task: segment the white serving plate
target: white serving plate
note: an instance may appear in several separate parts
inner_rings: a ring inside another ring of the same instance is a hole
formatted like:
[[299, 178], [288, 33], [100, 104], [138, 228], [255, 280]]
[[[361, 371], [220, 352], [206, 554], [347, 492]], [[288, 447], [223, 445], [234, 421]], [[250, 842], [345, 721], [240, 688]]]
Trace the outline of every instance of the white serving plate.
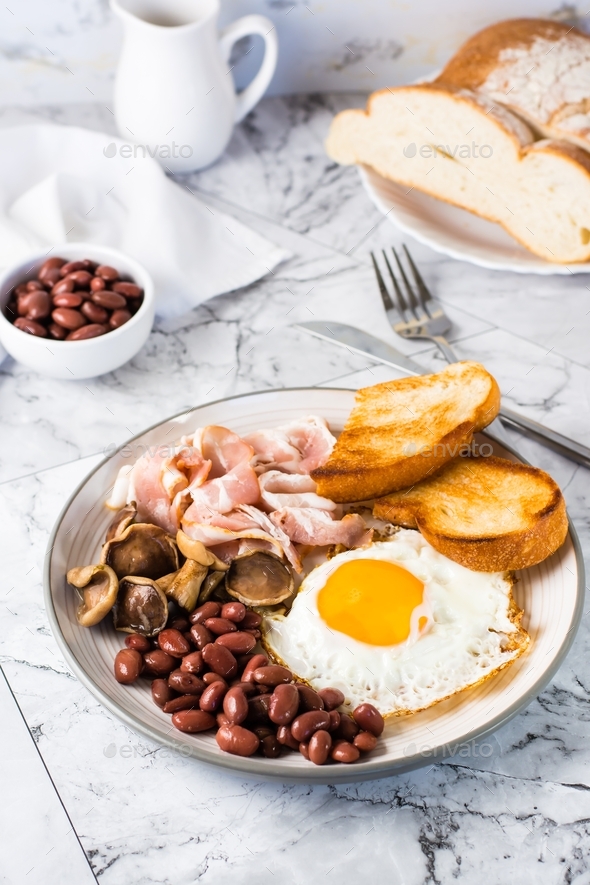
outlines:
[[368, 166], [358, 166], [361, 180], [372, 202], [395, 226], [436, 251], [457, 259], [490, 269], [544, 275], [565, 275], [590, 273], [590, 263], [556, 264], [542, 259], [520, 246], [500, 225], [481, 218], [465, 210], [449, 204], [414, 189], [385, 179]]
[[[516, 662], [482, 685], [415, 715], [390, 720], [376, 750], [353, 765], [314, 766], [297, 753], [287, 752], [276, 761], [260, 757], [240, 758], [220, 752], [212, 734], [187, 735], [173, 729], [170, 718], [153, 704], [148, 679], [131, 686], [118, 685], [113, 676], [113, 661], [117, 650], [123, 646], [123, 635], [115, 631], [109, 618], [90, 630], [78, 626], [75, 616], [77, 602], [74, 590], [65, 583], [67, 569], [96, 561], [112, 513], [103, 505], [120, 466], [145, 450], [141, 447], [166, 444], [201, 425], [222, 424], [240, 433], [276, 426], [314, 412], [326, 418], [335, 432], [340, 431], [353, 405], [354, 391], [310, 388], [261, 392], [203, 405], [165, 421], [139, 435], [93, 470], [70, 497], [57, 521], [49, 541], [44, 579], [46, 608], [53, 632], [69, 666], [82, 683], [113, 713], [129, 727], [151, 739], [196, 759], [252, 778], [325, 783], [360, 781], [390, 775], [425, 765], [449, 755], [470, 755], [473, 741], [481, 739], [508, 721], [533, 700], [554, 674], [570, 648], [583, 611], [584, 569], [578, 541], [573, 527], [562, 549], [537, 567], [519, 573], [514, 596], [525, 612], [523, 622], [532, 639], [530, 649]], [[516, 459], [511, 453], [496, 445], [497, 453]]]

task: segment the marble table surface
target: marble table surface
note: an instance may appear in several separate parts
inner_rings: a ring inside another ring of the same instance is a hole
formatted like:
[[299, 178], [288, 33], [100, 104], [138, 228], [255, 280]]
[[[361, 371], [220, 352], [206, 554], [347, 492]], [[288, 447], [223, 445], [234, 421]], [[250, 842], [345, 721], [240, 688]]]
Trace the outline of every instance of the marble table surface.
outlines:
[[[464, 883], [590, 884], [590, 623], [584, 618], [571, 653], [549, 686], [518, 716], [492, 736], [441, 763], [401, 776], [355, 785], [311, 787], [252, 782], [217, 772], [151, 744], [114, 719], [69, 672], [50, 632], [42, 601], [41, 572], [48, 534], [68, 495], [108, 448], [186, 406], [257, 389], [317, 385], [353, 387], [396, 376], [394, 372], [297, 332], [289, 324], [307, 318], [344, 320], [389, 337], [370, 267], [369, 250], [401, 242], [401, 235], [373, 207], [362, 190], [356, 170], [337, 167], [324, 155], [322, 144], [332, 112], [362, 99], [359, 96], [311, 96], [266, 99], [237, 130], [224, 158], [212, 168], [182, 180], [200, 195], [291, 251], [293, 257], [255, 285], [211, 301], [179, 319], [158, 323], [136, 359], [112, 374], [86, 382], [62, 382], [40, 377], [8, 359], [0, 367], [0, 457], [1, 509], [0, 662], [7, 681], [0, 680], [0, 767], [2, 773], [0, 884], [82, 885], [97, 879], [104, 885], [164, 883], [313, 883], [345, 876], [405, 885], [460, 881]], [[584, 276], [535, 277], [488, 271], [453, 261], [413, 242], [412, 252], [453, 320], [453, 340], [461, 357], [480, 359], [497, 378], [508, 404], [590, 445], [590, 280]], [[585, 552], [590, 553], [590, 473], [513, 432], [511, 438], [528, 460], [550, 471], [563, 488]], [[4, 109], [0, 125], [46, 120], [114, 132], [109, 110], [93, 105]], [[401, 347], [432, 369], [444, 365], [432, 347], [406, 343]]]

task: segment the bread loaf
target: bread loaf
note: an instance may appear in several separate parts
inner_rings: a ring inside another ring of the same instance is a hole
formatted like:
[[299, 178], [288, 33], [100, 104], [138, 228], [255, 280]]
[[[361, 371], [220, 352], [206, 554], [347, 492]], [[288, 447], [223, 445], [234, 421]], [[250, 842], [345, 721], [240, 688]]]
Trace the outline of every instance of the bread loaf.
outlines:
[[481, 32], [465, 44], [433, 83], [383, 89], [370, 95], [366, 110], [347, 110], [334, 117], [326, 144], [327, 153], [340, 164], [366, 164], [386, 178], [431, 195], [497, 223], [529, 250], [548, 261], [563, 263], [590, 261], [590, 154], [583, 148], [590, 147], [590, 38], [565, 26], [541, 20], [526, 19], [503, 22]]

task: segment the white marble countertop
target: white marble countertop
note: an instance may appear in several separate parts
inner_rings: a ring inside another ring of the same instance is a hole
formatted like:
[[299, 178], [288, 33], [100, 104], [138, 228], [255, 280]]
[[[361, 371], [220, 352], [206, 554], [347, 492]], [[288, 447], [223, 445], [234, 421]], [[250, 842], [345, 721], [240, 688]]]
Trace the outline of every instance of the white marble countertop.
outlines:
[[[306, 318], [353, 320], [385, 338], [386, 328], [369, 262], [369, 250], [401, 242], [400, 234], [368, 203], [355, 170], [336, 167], [324, 155], [322, 142], [332, 111], [361, 100], [358, 96], [267, 98], [236, 132], [226, 156], [214, 167], [189, 178], [191, 188], [292, 252], [294, 257], [254, 286], [213, 300], [174, 322], [158, 323], [144, 348], [129, 365], [91, 382], [60, 382], [40, 377], [9, 360], [0, 366], [0, 462], [2, 546], [0, 662], [40, 754], [35, 754], [10, 690], [0, 682], [0, 707], [4, 732], [0, 766], [7, 767], [0, 825], [9, 838], [0, 849], [0, 883], [80, 884], [96, 878], [105, 885], [164, 883], [316, 883], [329, 876], [382, 880], [398, 885], [485, 881], [548, 885], [589, 883], [590, 846], [590, 678], [588, 622], [584, 619], [570, 655], [550, 685], [524, 712], [478, 747], [417, 772], [360, 785], [312, 788], [240, 780], [171, 754], [131, 732], [105, 711], [69, 672], [50, 633], [42, 602], [41, 572], [48, 532], [67, 497], [108, 446], [185, 407], [240, 392], [273, 387], [319, 385], [353, 387], [395, 374], [289, 328], [289, 323]], [[453, 337], [461, 357], [481, 359], [497, 378], [507, 401], [522, 411], [590, 445], [590, 297], [587, 277], [530, 277], [491, 272], [455, 262], [413, 243], [412, 252], [454, 321]], [[585, 550], [590, 552], [590, 474], [516, 434], [511, 435], [526, 458], [550, 471], [562, 487]], [[1, 125], [48, 119], [113, 132], [112, 117], [105, 108], [83, 105], [3, 111]], [[443, 367], [433, 350], [417, 343], [401, 345], [428, 366]]]

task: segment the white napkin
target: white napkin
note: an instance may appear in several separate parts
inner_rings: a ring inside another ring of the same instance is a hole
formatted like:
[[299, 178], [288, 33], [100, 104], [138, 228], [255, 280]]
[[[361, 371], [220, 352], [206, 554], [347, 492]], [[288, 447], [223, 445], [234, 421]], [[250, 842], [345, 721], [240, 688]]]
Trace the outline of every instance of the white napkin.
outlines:
[[124, 142], [103, 134], [78, 128], [44, 124], [0, 130], [0, 268], [17, 262], [32, 251], [67, 241], [99, 243], [121, 249], [141, 262], [152, 275], [156, 289], [156, 312], [165, 318], [180, 315], [213, 296], [243, 287], [262, 277], [291, 255], [228, 215], [208, 207], [184, 186], [169, 179], [156, 161], [137, 149], [135, 158], [119, 153]]

